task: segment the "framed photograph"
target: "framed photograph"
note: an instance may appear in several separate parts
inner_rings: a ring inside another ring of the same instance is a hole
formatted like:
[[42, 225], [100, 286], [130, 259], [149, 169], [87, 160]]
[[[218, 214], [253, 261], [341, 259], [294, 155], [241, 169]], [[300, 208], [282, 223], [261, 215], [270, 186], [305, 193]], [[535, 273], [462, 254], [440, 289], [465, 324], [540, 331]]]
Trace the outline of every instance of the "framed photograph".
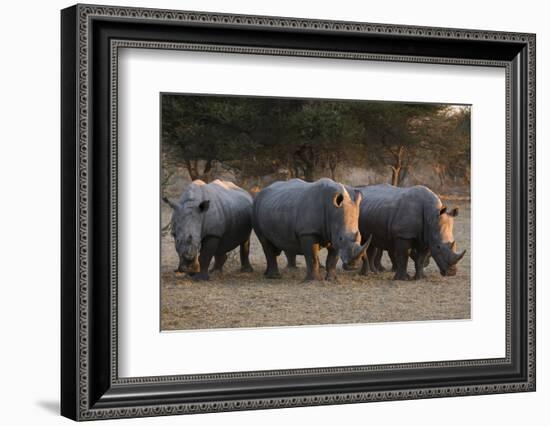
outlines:
[[62, 87], [62, 306], [61, 413], [74, 420], [151, 416], [515, 392], [535, 391], [535, 35], [518, 33], [85, 5], [77, 5], [61, 11]]

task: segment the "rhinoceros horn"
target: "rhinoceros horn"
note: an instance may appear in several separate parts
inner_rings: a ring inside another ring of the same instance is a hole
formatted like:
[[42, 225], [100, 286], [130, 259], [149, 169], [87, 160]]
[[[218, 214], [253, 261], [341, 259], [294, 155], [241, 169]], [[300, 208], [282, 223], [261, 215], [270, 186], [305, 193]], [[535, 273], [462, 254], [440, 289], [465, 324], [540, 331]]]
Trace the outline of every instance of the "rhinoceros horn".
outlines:
[[355, 246], [353, 251], [352, 260], [355, 260], [359, 258], [368, 248], [372, 239], [372, 233], [367, 240], [363, 245], [357, 245]]
[[452, 263], [453, 265], [458, 263], [464, 256], [466, 252], [466, 250], [463, 250], [462, 252], [458, 254], [456, 253], [454, 254]]

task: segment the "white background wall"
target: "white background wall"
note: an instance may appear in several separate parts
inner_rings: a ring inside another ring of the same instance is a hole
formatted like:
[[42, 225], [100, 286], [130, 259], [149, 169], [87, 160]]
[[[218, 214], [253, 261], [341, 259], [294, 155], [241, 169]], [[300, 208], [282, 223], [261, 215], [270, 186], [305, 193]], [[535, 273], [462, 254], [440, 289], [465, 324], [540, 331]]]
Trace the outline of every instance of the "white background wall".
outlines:
[[[66, 1], [54, 0], [46, 2], [28, 1], [2, 3], [0, 67], [0, 188], [1, 192], [0, 217], [0, 395], [2, 424], [68, 424], [68, 420], [58, 416], [59, 392], [59, 186], [60, 180], [59, 165], [59, 10], [72, 4]], [[501, 425], [548, 424], [548, 403], [550, 399], [550, 360], [548, 346], [550, 339], [549, 292], [546, 286], [549, 276], [544, 261], [550, 254], [546, 240], [550, 237], [548, 224], [544, 222], [549, 206], [550, 169], [544, 164], [550, 155], [547, 143], [550, 127], [546, 118], [550, 113], [548, 82], [550, 74], [550, 30], [545, 2], [532, 0], [516, 1], [407, 1], [361, 2], [355, 0], [323, 1], [270, 0], [261, 2], [249, 0], [214, 0], [106, 1], [102, 4], [112, 4], [180, 9], [436, 26], [533, 32], [537, 33], [538, 185], [538, 334], [538, 389], [535, 393], [349, 405], [148, 419], [120, 420], [121, 424], [172, 424], [207, 425], [223, 423], [232, 425], [283, 424], [381, 424], [464, 425], [488, 422]]]

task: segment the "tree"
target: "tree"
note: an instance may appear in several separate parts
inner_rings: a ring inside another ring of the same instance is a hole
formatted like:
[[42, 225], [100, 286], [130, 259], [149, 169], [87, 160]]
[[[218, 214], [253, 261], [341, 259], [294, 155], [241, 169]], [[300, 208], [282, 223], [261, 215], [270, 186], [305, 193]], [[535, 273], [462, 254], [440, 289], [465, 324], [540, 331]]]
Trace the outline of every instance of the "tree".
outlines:
[[359, 129], [350, 112], [353, 105], [349, 102], [311, 100], [304, 102], [300, 111], [293, 116], [290, 127], [291, 140], [293, 144], [294, 164], [296, 168], [301, 169], [301, 176], [308, 181], [313, 181], [317, 175], [328, 169], [332, 178], [336, 179], [336, 167], [349, 157], [349, 148], [353, 143]]
[[355, 111], [356, 118], [362, 124], [364, 131], [360, 142], [368, 151], [368, 162], [370, 166], [378, 167], [385, 166], [390, 169], [391, 173], [390, 183], [395, 186], [400, 186], [414, 164], [422, 148], [419, 130], [425, 117], [432, 115], [441, 109], [441, 105], [433, 104], [414, 104], [382, 102], [365, 102], [358, 105]]
[[217, 145], [214, 139], [206, 136], [210, 132], [209, 123], [209, 117], [204, 114], [206, 105], [205, 99], [198, 97], [184, 97], [180, 96], [164, 95], [162, 99], [162, 145], [166, 162], [170, 159], [175, 163], [183, 165], [187, 170], [191, 180], [202, 179], [207, 181], [214, 162], [217, 158]]
[[169, 168], [184, 167], [191, 179], [210, 180], [214, 171], [221, 168], [230, 171], [240, 182], [273, 174], [302, 178], [309, 181], [327, 175], [337, 180], [337, 166], [359, 164], [383, 173], [390, 171], [392, 185], [400, 186], [415, 166], [422, 164], [431, 166], [444, 186], [447, 176], [469, 178], [469, 108], [434, 104], [361, 101], [343, 101], [257, 97], [164, 95], [162, 99], [162, 113], [163, 165]]
[[209, 180], [214, 165], [229, 169], [235, 173], [244, 176], [266, 174], [281, 166], [281, 162], [272, 160], [278, 158], [275, 154], [281, 149], [279, 142], [284, 138], [290, 115], [301, 106], [301, 101], [281, 99], [237, 97], [164, 95], [162, 102], [163, 106], [162, 125], [163, 146], [169, 151], [168, 156], [176, 163], [185, 166], [191, 179]]
[[470, 132], [471, 112], [469, 106], [443, 106], [437, 113], [425, 118], [419, 131], [419, 136], [422, 140], [422, 145], [425, 152], [425, 163], [431, 164], [439, 180], [440, 186], [444, 187], [448, 177], [463, 179], [464, 183], [469, 184], [470, 176]]

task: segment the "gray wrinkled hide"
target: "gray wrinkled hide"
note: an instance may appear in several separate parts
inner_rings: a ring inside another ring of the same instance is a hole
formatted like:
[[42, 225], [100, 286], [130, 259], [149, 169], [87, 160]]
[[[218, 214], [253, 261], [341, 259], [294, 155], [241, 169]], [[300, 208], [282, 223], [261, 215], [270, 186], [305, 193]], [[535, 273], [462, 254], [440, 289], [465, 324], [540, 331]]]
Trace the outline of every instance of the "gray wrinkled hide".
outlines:
[[208, 266], [212, 257], [216, 257], [216, 269], [221, 269], [226, 258], [226, 253], [241, 245], [241, 262], [244, 269], [249, 269], [248, 256], [248, 245], [252, 224], [252, 198], [248, 193], [231, 182], [219, 180], [206, 184], [200, 180], [195, 180], [185, 190], [177, 202], [166, 200], [173, 208], [172, 221], [172, 233], [180, 260], [179, 271], [183, 272], [187, 268], [191, 267], [190, 272], [200, 272], [197, 278], [208, 279]]
[[397, 266], [396, 279], [408, 279], [405, 267], [412, 249], [416, 252], [415, 264], [417, 271], [417, 278], [422, 278], [426, 256], [431, 254], [443, 275], [456, 275], [456, 264], [465, 253], [458, 254], [454, 252], [455, 246], [452, 230], [454, 217], [458, 214], [457, 210], [447, 212], [438, 196], [424, 186], [415, 186], [407, 188], [396, 187], [388, 184], [381, 184], [356, 188], [363, 196], [360, 213], [360, 231], [363, 237], [372, 235], [372, 247], [388, 251], [394, 255]]
[[326, 247], [330, 250], [327, 259], [327, 278], [334, 278], [336, 263], [339, 255], [346, 261], [359, 256], [362, 250], [358, 228], [358, 204], [353, 191], [350, 195], [344, 186], [324, 177], [312, 184], [298, 179], [276, 182], [260, 191], [254, 200], [253, 219], [253, 227], [263, 247], [267, 262], [266, 276], [273, 278], [280, 277], [275, 257], [282, 251], [295, 255], [300, 253], [305, 256], [308, 269], [307, 279], [320, 279], [317, 255], [319, 247]]

